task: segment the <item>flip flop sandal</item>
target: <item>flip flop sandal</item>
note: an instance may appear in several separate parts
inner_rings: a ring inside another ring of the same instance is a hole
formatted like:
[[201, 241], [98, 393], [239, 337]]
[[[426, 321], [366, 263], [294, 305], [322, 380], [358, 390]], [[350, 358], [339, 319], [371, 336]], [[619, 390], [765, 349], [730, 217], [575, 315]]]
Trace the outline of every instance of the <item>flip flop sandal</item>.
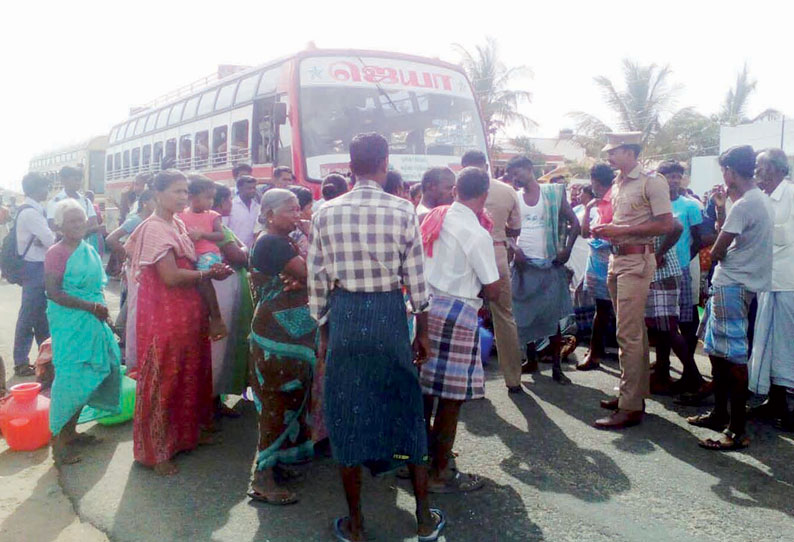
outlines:
[[711, 429], [715, 431], [720, 432], [724, 430], [728, 424], [728, 420], [721, 420], [713, 415], [713, 411], [709, 413], [702, 415], [688, 417], [687, 422], [691, 425]]
[[454, 476], [438, 486], [428, 485], [428, 492], [436, 494], [465, 493], [477, 490], [483, 487], [484, 483], [483, 479], [476, 475], [462, 473], [456, 470]]
[[[352, 542], [354, 541], [345, 534], [342, 528], [344, 521], [350, 519], [346, 516], [344, 517], [340, 517], [334, 520], [333, 527], [333, 532], [335, 537], [337, 541], [342, 542]], [[375, 539], [364, 529], [364, 534], [365, 540], [371, 540]]]
[[299, 499], [294, 493], [279, 499], [269, 497], [252, 489], [247, 492], [247, 496], [254, 501], [272, 505], [281, 506], [297, 503]]
[[749, 438], [743, 435], [738, 435], [727, 429], [723, 431], [724, 435], [730, 439], [730, 444], [723, 440], [705, 439], [698, 442], [700, 446], [705, 449], [715, 451], [733, 451], [743, 449], [748, 447], [750, 442]]
[[439, 520], [434, 530], [430, 534], [423, 536], [418, 534], [418, 542], [432, 542], [437, 541], [446, 525], [446, 518], [444, 513], [439, 509], [435, 508], [431, 508], [430, 512], [432, 516], [437, 516]]

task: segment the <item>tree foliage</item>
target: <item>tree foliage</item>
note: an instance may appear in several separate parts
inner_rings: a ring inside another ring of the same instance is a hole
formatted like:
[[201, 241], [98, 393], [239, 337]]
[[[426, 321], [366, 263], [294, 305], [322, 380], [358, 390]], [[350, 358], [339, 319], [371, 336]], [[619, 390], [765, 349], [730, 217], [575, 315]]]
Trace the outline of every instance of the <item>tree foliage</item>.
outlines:
[[[620, 89], [612, 80], [605, 76], [594, 77], [595, 84], [600, 88], [604, 101], [614, 113], [618, 122], [616, 129], [620, 131], [636, 131], [642, 133], [643, 145], [647, 145], [661, 129], [661, 118], [669, 112], [680, 89], [678, 85], [672, 85], [669, 80], [672, 72], [669, 66], [644, 65], [629, 59], [623, 59], [623, 85]], [[591, 153], [605, 140], [604, 134], [613, 130], [610, 126], [600, 119], [590, 114], [579, 111], [569, 114], [576, 122], [580, 142]]]
[[756, 89], [757, 81], [750, 78], [749, 71], [747, 64], [745, 63], [742, 70], [737, 76], [736, 82], [734, 87], [730, 88], [726, 95], [718, 115], [718, 122], [732, 126], [748, 122], [746, 111], [749, 98]]
[[509, 124], [517, 124], [526, 130], [537, 125], [534, 121], [519, 111], [522, 104], [531, 102], [532, 94], [527, 90], [509, 88], [516, 79], [531, 77], [532, 73], [528, 67], [522, 65], [508, 68], [500, 59], [498, 42], [493, 37], [488, 37], [483, 45], [478, 45], [471, 51], [458, 44], [452, 44], [461, 59], [460, 63], [472, 84], [479, 103], [490, 145], [494, 142], [497, 133]]

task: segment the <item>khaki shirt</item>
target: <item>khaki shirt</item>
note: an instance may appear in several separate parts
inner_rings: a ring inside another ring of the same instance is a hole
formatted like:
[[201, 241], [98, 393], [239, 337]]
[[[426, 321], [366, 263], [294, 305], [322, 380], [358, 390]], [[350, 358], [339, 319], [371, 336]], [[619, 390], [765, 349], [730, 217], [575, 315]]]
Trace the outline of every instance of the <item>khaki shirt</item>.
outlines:
[[[643, 172], [638, 164], [628, 175], [620, 173], [615, 180], [612, 193], [613, 218], [612, 223], [616, 225], [637, 225], [647, 222], [653, 217], [672, 213], [668, 182], [661, 174]], [[619, 239], [621, 245], [648, 244], [653, 243], [653, 237], [631, 236]]]
[[520, 230], [521, 226], [521, 214], [518, 193], [509, 185], [495, 179], [491, 179], [485, 207], [494, 222], [494, 226], [491, 234], [494, 242], [504, 242], [507, 240], [506, 229]]

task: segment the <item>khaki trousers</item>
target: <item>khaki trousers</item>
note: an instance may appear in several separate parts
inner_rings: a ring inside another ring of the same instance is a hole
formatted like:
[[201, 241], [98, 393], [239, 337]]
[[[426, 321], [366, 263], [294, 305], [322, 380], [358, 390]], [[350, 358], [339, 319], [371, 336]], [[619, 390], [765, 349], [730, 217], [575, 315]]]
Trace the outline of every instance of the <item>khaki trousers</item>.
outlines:
[[619, 393], [619, 408], [623, 410], [638, 411], [643, 410], [643, 400], [650, 395], [650, 366], [648, 336], [644, 316], [649, 289], [656, 267], [654, 254], [637, 254], [635, 255], [612, 255], [609, 263], [607, 283], [616, 315], [617, 327], [617, 336], [621, 373]]
[[513, 316], [510, 271], [508, 261], [507, 248], [501, 244], [495, 244], [494, 247], [499, 275], [500, 294], [497, 300], [489, 302], [489, 307], [493, 322], [495, 338], [498, 351], [498, 361], [507, 387], [521, 386], [521, 353], [518, 342], [517, 327]]

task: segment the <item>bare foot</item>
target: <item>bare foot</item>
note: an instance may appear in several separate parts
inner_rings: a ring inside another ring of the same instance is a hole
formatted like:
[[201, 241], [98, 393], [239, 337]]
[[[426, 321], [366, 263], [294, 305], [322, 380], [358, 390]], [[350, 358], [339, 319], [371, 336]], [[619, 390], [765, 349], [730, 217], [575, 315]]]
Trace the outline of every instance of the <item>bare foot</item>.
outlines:
[[211, 318], [209, 326], [209, 334], [212, 341], [218, 341], [228, 336], [228, 331], [222, 318]]
[[81, 433], [75, 433], [73, 437], [67, 441], [67, 445], [75, 445], [80, 446], [100, 444], [103, 440], [91, 434]]
[[165, 477], [175, 475], [180, 471], [177, 465], [170, 461], [165, 461], [155, 465], [153, 469], [157, 475]]
[[366, 542], [368, 539], [362, 525], [356, 528], [355, 529], [349, 516], [344, 518], [340, 518], [339, 522], [339, 530], [346, 539], [355, 542]]
[[57, 447], [53, 447], [53, 458], [56, 466], [76, 464], [82, 460], [82, 457], [77, 453], [72, 450], [68, 449], [64, 446], [59, 446]]
[[564, 385], [570, 384], [571, 382], [570, 378], [565, 375], [561, 369], [555, 369], [552, 373], [553, 380], [559, 384]]

